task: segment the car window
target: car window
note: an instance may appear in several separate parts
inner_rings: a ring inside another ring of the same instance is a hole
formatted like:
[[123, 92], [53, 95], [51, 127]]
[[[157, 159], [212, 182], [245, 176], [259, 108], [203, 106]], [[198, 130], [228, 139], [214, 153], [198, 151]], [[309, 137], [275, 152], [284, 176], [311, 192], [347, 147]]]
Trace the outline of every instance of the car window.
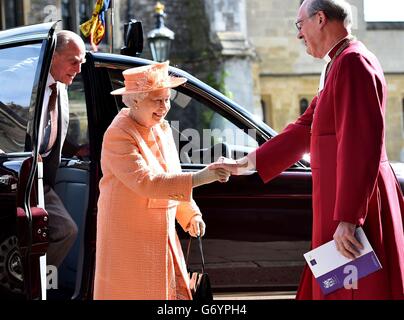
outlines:
[[31, 44], [22, 46], [2, 48], [0, 50], [0, 148], [5, 152], [23, 152], [25, 147], [25, 141], [29, 116], [29, 110], [34, 82], [35, 74], [38, 66], [38, 62], [41, 48], [41, 44]]
[[171, 108], [166, 118], [170, 123], [173, 131], [174, 139], [177, 145], [182, 163], [207, 164], [216, 161], [218, 157], [223, 156], [230, 158], [237, 159], [245, 155], [258, 147], [255, 130], [243, 130], [230, 121], [231, 118], [223, 112], [219, 113], [220, 109], [212, 104], [205, 101], [202, 98], [198, 99], [183, 92], [172, 89], [171, 100]]
[[67, 134], [62, 151], [62, 157], [69, 158], [76, 157], [80, 159], [87, 160], [89, 159], [89, 144], [88, 125], [88, 121], [85, 97], [84, 86], [81, 74], [78, 74], [68, 89], [69, 103], [69, 125]]

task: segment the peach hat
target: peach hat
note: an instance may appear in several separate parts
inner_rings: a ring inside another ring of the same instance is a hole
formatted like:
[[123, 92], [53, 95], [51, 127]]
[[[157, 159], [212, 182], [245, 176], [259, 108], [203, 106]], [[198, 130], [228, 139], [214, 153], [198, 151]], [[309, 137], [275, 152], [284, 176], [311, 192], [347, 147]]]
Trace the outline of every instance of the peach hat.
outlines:
[[132, 68], [123, 71], [125, 87], [117, 89], [111, 92], [112, 95], [121, 95], [133, 93], [148, 92], [166, 88], [171, 88], [176, 87], [186, 82], [187, 78], [169, 76], [168, 69], [169, 62], [167, 60], [166, 62], [153, 64], [145, 66]]

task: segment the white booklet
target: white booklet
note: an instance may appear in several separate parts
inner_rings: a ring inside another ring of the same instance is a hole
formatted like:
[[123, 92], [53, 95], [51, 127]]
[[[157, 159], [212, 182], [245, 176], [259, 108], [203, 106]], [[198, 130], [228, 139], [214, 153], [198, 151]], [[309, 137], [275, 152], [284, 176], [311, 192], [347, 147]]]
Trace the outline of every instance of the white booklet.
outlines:
[[355, 236], [365, 248], [360, 250], [360, 255], [354, 259], [348, 259], [338, 252], [334, 240], [328, 242], [304, 254], [304, 256], [313, 274], [320, 286], [324, 294], [330, 293], [345, 286], [347, 282], [354, 279], [358, 280], [382, 268], [382, 267], [366, 236], [362, 228], [360, 227], [356, 229]]

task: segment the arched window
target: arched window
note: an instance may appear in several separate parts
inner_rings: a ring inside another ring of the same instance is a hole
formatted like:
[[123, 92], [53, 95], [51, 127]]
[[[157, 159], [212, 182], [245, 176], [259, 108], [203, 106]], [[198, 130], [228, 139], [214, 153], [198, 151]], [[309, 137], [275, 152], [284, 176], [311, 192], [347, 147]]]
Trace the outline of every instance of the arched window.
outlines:
[[262, 100], [260, 100], [261, 104], [262, 113], [264, 121], [266, 120], [267, 116], [266, 104], [264, 100], [260, 99]]
[[302, 115], [307, 109], [309, 105], [308, 100], [306, 98], [302, 98], [299, 103], [300, 109], [300, 115]]

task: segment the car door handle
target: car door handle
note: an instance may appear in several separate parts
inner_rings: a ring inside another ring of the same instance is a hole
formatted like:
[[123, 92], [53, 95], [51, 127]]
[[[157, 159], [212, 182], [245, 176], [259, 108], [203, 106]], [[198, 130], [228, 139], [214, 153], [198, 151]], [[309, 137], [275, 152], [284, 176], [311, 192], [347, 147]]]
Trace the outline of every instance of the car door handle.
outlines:
[[17, 186], [12, 175], [1, 175], [0, 178], [0, 187], [6, 187], [12, 189], [10, 190], [15, 190]]
[[0, 177], [0, 185], [5, 186], [10, 186], [11, 184], [11, 180], [12, 176], [10, 175], [3, 175], [1, 176]]

